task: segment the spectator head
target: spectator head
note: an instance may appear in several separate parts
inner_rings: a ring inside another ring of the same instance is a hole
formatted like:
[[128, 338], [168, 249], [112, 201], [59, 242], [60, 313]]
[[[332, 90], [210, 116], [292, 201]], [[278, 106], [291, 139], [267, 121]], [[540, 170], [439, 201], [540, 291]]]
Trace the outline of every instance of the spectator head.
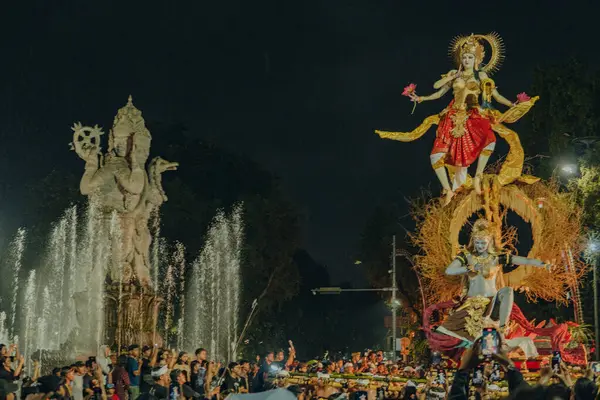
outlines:
[[598, 388], [592, 380], [585, 378], [579, 378], [575, 383], [573, 390], [574, 392], [574, 396], [575, 400], [593, 400], [597, 398], [598, 392]]
[[110, 383], [106, 385], [106, 391], [109, 398], [115, 394], [115, 385], [111, 383]]
[[170, 380], [171, 382], [175, 382], [179, 385], [181, 385], [185, 384], [187, 380], [185, 372], [183, 370], [175, 369], [170, 373]]
[[285, 359], [285, 355], [283, 350], [279, 350], [277, 353], [276, 357], [276, 361], [283, 361]]
[[152, 347], [147, 345], [144, 345], [142, 348], [142, 356], [145, 357], [150, 357], [150, 356], [152, 352]]
[[123, 354], [122, 353], [119, 357], [118, 355], [117, 364], [118, 366], [122, 367], [126, 367], [127, 363], [127, 356]]
[[73, 366], [66, 366], [61, 369], [61, 377], [65, 379], [66, 381], [70, 382], [74, 380], [75, 376], [75, 367]]
[[0, 344], [0, 356], [8, 356], [8, 347], [4, 344]]
[[167, 387], [170, 385], [171, 381], [169, 374], [169, 370], [167, 366], [164, 366], [160, 367], [156, 367], [152, 370], [151, 375], [155, 383], [162, 386]]
[[270, 351], [266, 353], [265, 357], [266, 361], [270, 363], [274, 361], [274, 352], [272, 351]]
[[128, 350], [130, 355], [137, 358], [140, 354], [140, 346], [136, 344], [133, 344], [129, 346]]
[[251, 369], [250, 362], [247, 360], [240, 360], [239, 363], [242, 370], [242, 371], [247, 372], [249, 372]]
[[51, 375], [56, 376], [60, 376], [61, 374], [61, 368], [57, 367], [56, 367], [52, 369]]
[[85, 363], [81, 361], [77, 361], [77, 362], [72, 365], [72, 366], [74, 369], [76, 374], [81, 375], [85, 375], [87, 372], [87, 368]]
[[189, 356], [187, 352], [186, 352], [183, 351], [179, 352], [176, 364], [188, 364], [189, 360]]
[[198, 361], [203, 361], [207, 360], [208, 355], [207, 354], [207, 350], [203, 348], [198, 348], [195, 352], [196, 357]]
[[552, 400], [570, 400], [571, 396], [571, 392], [570, 388], [565, 385], [561, 383], [555, 383], [557, 384], [552, 384], [547, 387], [546, 392], [546, 398]]

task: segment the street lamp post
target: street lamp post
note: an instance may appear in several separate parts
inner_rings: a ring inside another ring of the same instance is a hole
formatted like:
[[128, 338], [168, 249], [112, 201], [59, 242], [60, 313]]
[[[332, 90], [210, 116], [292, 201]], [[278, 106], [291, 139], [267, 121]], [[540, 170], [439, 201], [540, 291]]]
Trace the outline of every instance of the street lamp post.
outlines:
[[593, 259], [593, 285], [594, 307], [594, 315], [595, 337], [595, 360], [598, 361], [600, 360], [600, 345], [599, 341], [600, 335], [599, 317], [598, 302], [598, 283], [597, 279], [598, 271], [598, 256], [596, 255]]
[[394, 364], [397, 360], [397, 352], [396, 339], [397, 331], [396, 333], [397, 323], [397, 318], [396, 291], [397, 287], [396, 278], [396, 237], [394, 234], [392, 242], [392, 280], [392, 340], [393, 360]]
[[397, 361], [396, 344], [397, 326], [397, 322], [396, 318], [397, 314], [397, 308], [398, 304], [396, 296], [397, 287], [396, 280], [396, 237], [394, 234], [392, 242], [392, 259], [391, 261], [392, 267], [391, 271], [387, 271], [391, 274], [391, 287], [383, 288], [356, 288], [344, 289], [340, 287], [324, 287], [312, 289], [311, 291], [313, 295], [321, 294], [322, 295], [338, 295], [344, 292], [392, 292], [391, 300], [392, 314], [392, 338], [393, 360], [395, 362]]

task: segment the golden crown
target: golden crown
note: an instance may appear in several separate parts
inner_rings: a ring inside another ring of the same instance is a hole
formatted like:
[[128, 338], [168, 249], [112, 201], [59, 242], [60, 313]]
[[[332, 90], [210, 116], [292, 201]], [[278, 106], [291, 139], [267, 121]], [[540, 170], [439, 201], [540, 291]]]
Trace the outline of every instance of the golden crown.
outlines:
[[[505, 51], [503, 41], [497, 33], [493, 32], [486, 35], [476, 34], [472, 34], [468, 36], [458, 36], [453, 39], [450, 45], [449, 54], [458, 67], [461, 63], [462, 55], [466, 53], [474, 54], [476, 59], [475, 63], [477, 68], [482, 71], [491, 74], [498, 70], [504, 58]], [[482, 65], [486, 54], [483, 42], [487, 42], [491, 50], [491, 54], [488, 62]]]

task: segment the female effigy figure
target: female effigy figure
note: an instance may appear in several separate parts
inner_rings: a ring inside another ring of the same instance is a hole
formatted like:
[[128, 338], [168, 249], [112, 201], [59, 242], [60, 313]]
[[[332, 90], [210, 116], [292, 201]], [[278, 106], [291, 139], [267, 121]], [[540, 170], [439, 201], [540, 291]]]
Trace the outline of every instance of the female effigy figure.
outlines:
[[[494, 81], [488, 76], [497, 69], [503, 57], [503, 46], [501, 40], [496, 34], [473, 35], [457, 38], [451, 45], [451, 54], [457, 66], [446, 74], [433, 85], [437, 92], [427, 96], [418, 96], [414, 90], [417, 86], [411, 83], [403, 93], [416, 103], [439, 99], [452, 89], [453, 98], [449, 105], [440, 113], [427, 118], [422, 125], [411, 132], [396, 132], [376, 131], [381, 137], [402, 141], [411, 141], [420, 137], [434, 124], [438, 124], [436, 136], [430, 158], [432, 166], [443, 188], [445, 196], [444, 203], [448, 204], [467, 179], [467, 168], [477, 160], [477, 164], [473, 185], [477, 194], [481, 194], [481, 183], [483, 173], [496, 144], [495, 130], [504, 135], [514, 136], [507, 140], [512, 145], [521, 146], [515, 133], [498, 124], [501, 122], [513, 122], [525, 114], [538, 98], [531, 99], [524, 93], [520, 94], [514, 103], [498, 93]], [[492, 107], [492, 99], [501, 104], [511, 108], [510, 117], [503, 120], [500, 113]], [[490, 45], [492, 53], [488, 62], [484, 65], [484, 41]], [[452, 185], [445, 168], [450, 167], [454, 173]], [[515, 178], [520, 175], [521, 170], [512, 172]], [[518, 162], [514, 166], [519, 167]]]
[[[474, 223], [469, 245], [458, 254], [446, 269], [446, 274], [451, 276], [462, 275], [466, 277], [467, 281], [463, 298], [443, 323], [436, 331], [462, 340], [466, 344], [470, 344], [480, 335], [484, 325], [497, 325], [501, 331], [505, 331], [508, 323], [513, 305], [513, 289], [509, 287], [498, 288], [502, 273], [507, 273], [517, 268], [521, 265], [527, 265], [549, 269], [550, 265], [536, 259], [532, 259], [497, 251], [494, 242], [494, 235], [487, 220], [480, 219]], [[499, 316], [497, 322], [493, 320], [492, 311], [497, 307]]]

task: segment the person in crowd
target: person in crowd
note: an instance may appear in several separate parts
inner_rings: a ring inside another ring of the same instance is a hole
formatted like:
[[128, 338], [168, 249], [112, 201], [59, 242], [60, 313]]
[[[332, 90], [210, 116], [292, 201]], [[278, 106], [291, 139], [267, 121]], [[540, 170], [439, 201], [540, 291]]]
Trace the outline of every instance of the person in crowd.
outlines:
[[147, 392], [142, 393], [138, 399], [139, 400], [165, 400], [169, 399], [169, 390], [171, 382], [169, 371], [168, 367], [166, 365], [154, 367], [151, 372], [151, 376], [153, 383], [149, 388]]
[[151, 375], [152, 369], [156, 364], [158, 353], [158, 346], [151, 347], [146, 345], [142, 347], [142, 360], [140, 386], [140, 392], [146, 392], [150, 389], [151, 381], [152, 383]]
[[19, 380], [25, 361], [23, 356], [19, 354], [16, 367], [14, 370], [12, 367], [13, 358], [10, 356], [0, 356], [0, 378], [8, 382], [13, 382]]
[[222, 396], [226, 396], [230, 394], [234, 394], [246, 392], [243, 388], [243, 380], [241, 376], [241, 368], [239, 364], [235, 362], [229, 364], [225, 373], [225, 378], [221, 386], [220, 392]]
[[115, 385], [111, 383], [107, 383], [109, 384], [106, 384], [106, 392], [107, 400], [120, 400], [115, 390]]
[[131, 400], [134, 400], [138, 398], [140, 393], [140, 379], [141, 373], [142, 363], [139, 358], [140, 356], [140, 350], [139, 345], [135, 344], [128, 347], [129, 354], [127, 358], [126, 366], [126, 370], [129, 376], [129, 392]]
[[260, 392], [264, 391], [268, 388], [266, 387], [268, 375], [271, 369], [271, 366], [274, 361], [274, 352], [270, 351], [266, 353], [265, 357], [256, 377], [253, 387], [253, 392]]
[[82, 380], [83, 397], [86, 398], [89, 396], [93, 396], [99, 388], [100, 381], [99, 383], [94, 375], [97, 368], [101, 368], [91, 359], [86, 360], [86, 370]]
[[129, 400], [128, 392], [130, 385], [130, 377], [126, 369], [128, 358], [126, 355], [120, 355], [114, 363], [110, 376], [111, 378], [109, 383], [113, 383], [115, 387], [115, 391], [120, 400]]
[[102, 345], [98, 351], [97, 355], [96, 356], [96, 363], [101, 367], [104, 374], [107, 375], [109, 374], [110, 370], [109, 366], [111, 363], [110, 359], [111, 353], [110, 347], [106, 345]]
[[174, 369], [170, 375], [171, 384], [170, 389], [170, 399], [174, 400], [178, 399], [183, 400], [200, 399], [201, 395], [193, 390], [187, 383], [187, 377], [186, 372], [182, 370]]
[[179, 352], [176, 362], [173, 368], [184, 372], [185, 374], [186, 382], [188, 382], [190, 378], [191, 374], [190, 367], [189, 361], [190, 362], [188, 353], [181, 351], [183, 352]]
[[74, 400], [83, 400], [84, 396], [84, 391], [83, 378], [87, 373], [87, 369], [85, 365], [82, 361], [78, 361], [72, 365], [74, 371], [74, 375], [72, 387], [72, 396]]

